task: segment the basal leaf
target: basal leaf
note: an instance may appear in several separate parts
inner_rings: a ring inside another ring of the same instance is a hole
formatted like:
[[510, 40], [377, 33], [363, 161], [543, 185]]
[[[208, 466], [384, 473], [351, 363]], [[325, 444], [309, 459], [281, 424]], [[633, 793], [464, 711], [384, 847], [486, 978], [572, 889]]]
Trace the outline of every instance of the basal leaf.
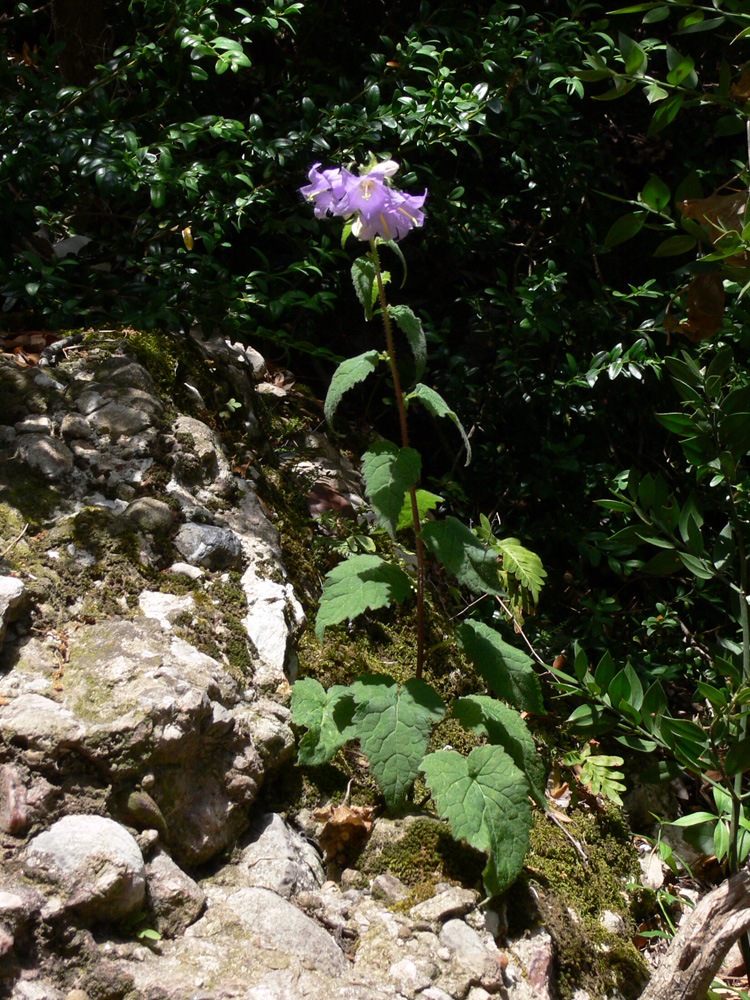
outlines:
[[336, 684], [327, 691], [315, 678], [304, 678], [295, 682], [292, 692], [292, 718], [295, 725], [305, 726], [308, 730], [301, 739], [298, 752], [298, 762], [303, 765], [317, 766], [328, 762], [346, 742], [356, 736], [350, 724], [354, 705], [351, 688]]
[[379, 352], [371, 350], [353, 358], [347, 359], [340, 364], [334, 373], [325, 401], [324, 411], [327, 424], [332, 425], [334, 415], [345, 392], [366, 378], [375, 370], [381, 359]]
[[496, 699], [480, 694], [456, 699], [452, 707], [452, 714], [464, 727], [487, 737], [492, 744], [502, 746], [512, 759], [514, 763], [525, 775], [528, 781], [532, 797], [540, 806], [545, 807], [545, 769], [533, 738], [521, 715]]
[[506, 643], [496, 631], [483, 623], [475, 620], [467, 620], [456, 629], [457, 640], [462, 650], [493, 693], [519, 709], [536, 714], [544, 714], [541, 686], [531, 658], [522, 651]]
[[407, 494], [417, 481], [421, 471], [421, 455], [413, 448], [400, 448], [389, 441], [378, 441], [364, 454], [362, 469], [366, 484], [367, 493], [379, 522], [393, 538], [398, 527], [398, 522]]
[[529, 846], [529, 836], [532, 820], [526, 778], [501, 746], [488, 745], [474, 748], [466, 758], [454, 750], [440, 750], [425, 757], [421, 767], [439, 814], [449, 822], [453, 836], [490, 855], [483, 874], [486, 891], [490, 896], [499, 894], [512, 885], [520, 872]]
[[522, 546], [518, 539], [511, 537], [503, 539], [493, 536], [492, 547], [501, 554], [503, 559], [503, 570], [515, 577], [521, 585], [530, 591], [534, 603], [538, 602], [540, 592], [547, 574], [538, 555]]
[[504, 594], [498, 575], [497, 555], [493, 550], [482, 545], [471, 530], [456, 518], [448, 517], [443, 521], [435, 521], [424, 526], [423, 535], [425, 543], [444, 567], [455, 576], [460, 583], [477, 593]]
[[[444, 498], [425, 490], [417, 490], [416, 494], [418, 513], [420, 521], [422, 521], [427, 512], [436, 508], [438, 504], [442, 502]], [[397, 531], [411, 527], [413, 524], [413, 516], [411, 499], [408, 495], [404, 500], [404, 504], [400, 513], [397, 525]]]
[[384, 560], [376, 555], [365, 554], [350, 557], [326, 574], [324, 587], [316, 620], [316, 633], [321, 640], [326, 627], [355, 617], [367, 610], [383, 607], [395, 602], [401, 603], [411, 590], [411, 585], [407, 574], [397, 566]]
[[407, 305], [398, 305], [389, 307], [390, 315], [407, 338], [415, 360], [415, 376], [417, 380], [421, 378], [426, 366], [427, 354], [426, 340], [421, 321]]
[[350, 689], [356, 702], [353, 724], [363, 752], [391, 810], [400, 807], [418, 774], [434, 725], [445, 715], [445, 705], [436, 691], [422, 680], [413, 678], [401, 686], [393, 679], [384, 675], [372, 675], [357, 679]]
[[405, 398], [407, 403], [413, 399], [419, 400], [433, 416], [446, 417], [454, 422], [462, 437], [467, 454], [466, 465], [468, 466], [471, 460], [471, 448], [469, 439], [460, 421], [455, 413], [435, 390], [419, 382]]

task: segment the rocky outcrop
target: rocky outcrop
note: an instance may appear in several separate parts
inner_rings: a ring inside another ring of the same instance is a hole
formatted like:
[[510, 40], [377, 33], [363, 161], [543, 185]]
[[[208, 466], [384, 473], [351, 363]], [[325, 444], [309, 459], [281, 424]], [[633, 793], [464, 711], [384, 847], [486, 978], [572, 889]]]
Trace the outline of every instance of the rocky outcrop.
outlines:
[[[264, 376], [262, 358], [235, 345], [207, 341], [196, 347], [201, 364], [210, 362], [244, 408], [243, 447], [257, 450], [239, 464], [201, 406], [202, 392], [188, 384], [198, 409], [181, 414], [125, 341], [85, 341], [54, 369], [22, 369], [0, 360], [0, 641], [5, 634], [0, 671], [0, 993], [16, 1000], [220, 1000], [233, 995], [249, 1000], [487, 1000], [491, 997], [527, 998], [530, 969], [541, 997], [551, 959], [551, 939], [534, 938], [526, 950], [501, 947], [501, 921], [473, 890], [441, 883], [431, 898], [419, 899], [393, 874], [344, 873], [340, 885], [328, 880], [314, 825], [290, 822], [260, 805], [260, 795], [295, 753], [288, 704], [304, 612], [288, 575], [273, 517], [255, 493], [252, 465], [266, 452], [254, 406], [256, 380]], [[356, 470], [319, 433], [309, 432], [287, 465], [295, 482], [321, 482], [353, 511], [359, 502]], [[382, 820], [381, 837], [395, 824]]]

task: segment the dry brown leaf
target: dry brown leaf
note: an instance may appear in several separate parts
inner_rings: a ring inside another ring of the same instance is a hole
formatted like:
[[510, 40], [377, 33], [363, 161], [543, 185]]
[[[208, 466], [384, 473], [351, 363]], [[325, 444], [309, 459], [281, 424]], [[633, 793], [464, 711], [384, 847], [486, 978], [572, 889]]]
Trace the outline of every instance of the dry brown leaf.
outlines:
[[668, 310], [664, 322], [664, 328], [670, 333], [674, 332], [682, 334], [693, 342], [698, 342], [713, 338], [719, 333], [723, 322], [725, 299], [725, 293], [722, 276], [718, 272], [696, 275], [688, 287], [686, 303], [687, 318], [679, 322]]
[[[677, 206], [685, 218], [693, 220], [708, 228], [712, 242], [716, 243], [726, 231], [742, 232], [745, 224], [745, 217], [748, 198], [748, 190], [722, 195], [715, 192], [707, 198], [699, 199], [689, 199], [679, 202]], [[724, 259], [727, 266], [743, 266], [747, 264], [747, 254], [743, 252]]]
[[730, 87], [729, 94], [730, 98], [744, 103], [750, 100], [750, 68], [744, 71], [737, 82]]
[[310, 490], [307, 500], [308, 508], [312, 517], [318, 517], [328, 511], [332, 511], [341, 516], [351, 519], [355, 519], [355, 513], [350, 501], [337, 492], [325, 482], [316, 482]]
[[356, 855], [368, 840], [374, 824], [375, 808], [366, 806], [350, 806], [342, 804], [338, 806], [330, 806], [316, 810], [314, 814], [316, 819], [325, 823], [319, 838], [319, 842], [325, 853], [326, 861], [335, 861], [340, 864], [345, 863], [347, 859]]

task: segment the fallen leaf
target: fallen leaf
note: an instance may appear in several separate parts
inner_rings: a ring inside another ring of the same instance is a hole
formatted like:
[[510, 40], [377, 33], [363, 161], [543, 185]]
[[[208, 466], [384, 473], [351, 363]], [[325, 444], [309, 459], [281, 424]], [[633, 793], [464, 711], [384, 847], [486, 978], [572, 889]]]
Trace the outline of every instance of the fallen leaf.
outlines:
[[346, 863], [347, 859], [356, 855], [368, 840], [374, 824], [375, 807], [339, 805], [317, 809], [314, 814], [315, 818], [325, 824], [318, 839], [328, 861], [334, 861], [340, 864]]
[[670, 313], [671, 303], [664, 320], [664, 328], [670, 333], [674, 332], [682, 334], [695, 343], [713, 338], [720, 332], [724, 316], [725, 294], [722, 276], [719, 272], [695, 275], [688, 287], [686, 301], [687, 319], [679, 321]]

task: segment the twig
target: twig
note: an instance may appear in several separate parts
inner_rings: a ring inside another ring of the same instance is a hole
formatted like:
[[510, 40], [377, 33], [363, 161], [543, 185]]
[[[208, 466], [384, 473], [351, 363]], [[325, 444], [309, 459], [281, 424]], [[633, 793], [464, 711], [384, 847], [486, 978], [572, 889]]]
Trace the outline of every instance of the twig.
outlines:
[[496, 599], [503, 609], [506, 615], [513, 621], [515, 629], [521, 636], [528, 647], [531, 654], [538, 664], [543, 667], [546, 671], [549, 669], [544, 662], [535, 651], [532, 644], [526, 635], [512, 610], [505, 603], [497, 594]]
[[6, 548], [0, 551], [0, 559], [3, 559], [20, 540], [22, 539], [29, 527], [28, 523], [25, 523], [23, 528], [18, 536], [9, 543]]
[[584, 864], [588, 864], [589, 860], [587, 855], [580, 843], [565, 827], [557, 817], [549, 810], [545, 810], [545, 815], [554, 822], [570, 842], [581, 858]]

